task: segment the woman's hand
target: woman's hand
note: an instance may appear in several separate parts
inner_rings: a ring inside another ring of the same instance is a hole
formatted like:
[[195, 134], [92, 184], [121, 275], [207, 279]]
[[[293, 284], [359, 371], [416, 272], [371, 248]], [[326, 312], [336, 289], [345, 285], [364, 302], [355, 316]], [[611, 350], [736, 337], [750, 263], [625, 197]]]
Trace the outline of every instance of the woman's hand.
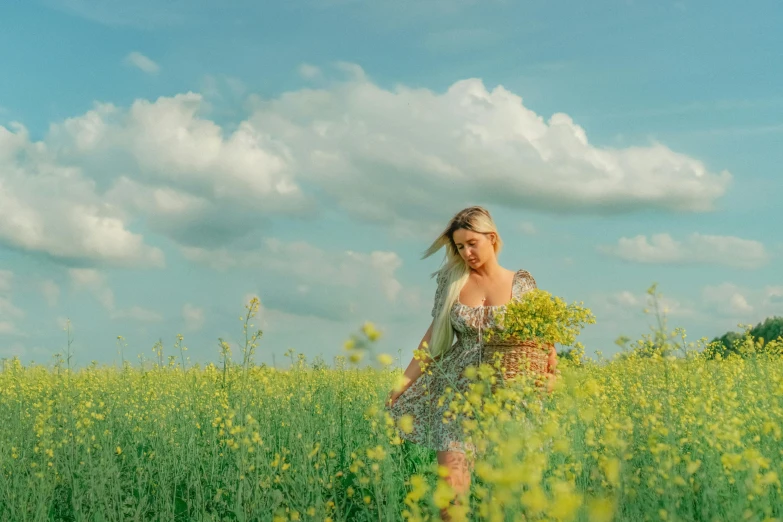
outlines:
[[548, 393], [551, 393], [554, 389], [557, 376], [559, 372], [556, 369], [558, 364], [557, 355], [557, 351], [553, 342], [550, 346], [550, 350], [548, 355], [547, 366], [547, 386], [546, 388]]
[[547, 369], [548, 373], [552, 373], [552, 374], [556, 373], [556, 368], [558, 364], [557, 353], [554, 343], [550, 344], [550, 349], [548, 355], [547, 365]]
[[389, 393], [389, 394], [386, 400], [385, 405], [387, 408], [391, 408], [396, 401], [398, 397], [402, 394], [402, 391], [398, 391], [394, 389]]
[[392, 407], [393, 405], [399, 397], [401, 395], [406, 391], [413, 381], [409, 378], [407, 376], [403, 375], [400, 380], [397, 384], [390, 392], [385, 403], [386, 407]]

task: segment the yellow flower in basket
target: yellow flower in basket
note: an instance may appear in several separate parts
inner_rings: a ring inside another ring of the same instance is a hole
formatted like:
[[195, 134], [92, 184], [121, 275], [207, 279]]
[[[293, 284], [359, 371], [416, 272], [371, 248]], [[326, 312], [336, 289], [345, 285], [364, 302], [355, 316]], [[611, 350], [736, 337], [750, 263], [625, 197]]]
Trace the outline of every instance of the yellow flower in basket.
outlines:
[[541, 374], [549, 372], [549, 352], [554, 350], [554, 344], [579, 347], [576, 338], [585, 324], [595, 324], [595, 319], [590, 310], [582, 306], [583, 302], [570, 304], [542, 289], [532, 289], [517, 299], [512, 300], [496, 317], [498, 329], [491, 329], [483, 334], [484, 347], [481, 359], [487, 362], [499, 361], [506, 378], [510, 378], [524, 369]]

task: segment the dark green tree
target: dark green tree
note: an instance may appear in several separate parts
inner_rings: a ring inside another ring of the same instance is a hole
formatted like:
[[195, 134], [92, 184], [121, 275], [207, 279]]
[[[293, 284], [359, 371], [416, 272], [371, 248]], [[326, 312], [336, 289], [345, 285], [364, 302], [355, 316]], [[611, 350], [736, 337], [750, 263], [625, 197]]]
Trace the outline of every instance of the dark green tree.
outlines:
[[[783, 339], [783, 317], [776, 316], [767, 318], [753, 327], [746, 330], [748, 336], [755, 342], [759, 342], [762, 347], [775, 340]], [[718, 354], [725, 357], [731, 354], [740, 354], [740, 345], [747, 334], [730, 331], [719, 337], [714, 338], [710, 343], [709, 347], [704, 354], [708, 359], [713, 359]]]
[[573, 351], [573, 347], [568, 347], [557, 351], [557, 355], [558, 359], [568, 357], [570, 357], [570, 355]]

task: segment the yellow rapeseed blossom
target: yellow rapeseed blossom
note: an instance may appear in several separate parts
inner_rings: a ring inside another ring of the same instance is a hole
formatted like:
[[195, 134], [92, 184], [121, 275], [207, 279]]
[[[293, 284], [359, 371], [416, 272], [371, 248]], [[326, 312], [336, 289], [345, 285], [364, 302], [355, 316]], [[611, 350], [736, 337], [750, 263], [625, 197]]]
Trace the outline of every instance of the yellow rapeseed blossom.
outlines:
[[414, 426], [413, 424], [414, 418], [409, 414], [405, 414], [400, 417], [398, 423], [398, 427], [399, 425], [400, 430], [409, 435], [413, 430]]
[[377, 340], [381, 334], [376, 330], [374, 324], [367, 322], [363, 325], [362, 330], [367, 337], [372, 341]]
[[547, 513], [556, 519], [564, 522], [574, 520], [582, 503], [582, 499], [581, 495], [577, 494], [574, 487], [570, 482], [564, 481], [557, 481], [552, 485], [553, 497], [553, 501]]
[[615, 511], [615, 506], [614, 501], [610, 498], [592, 498], [587, 501], [587, 505], [588, 517], [591, 522], [609, 522], [613, 520]]
[[382, 354], [378, 354], [377, 359], [379, 362], [385, 366], [389, 366], [393, 363], [393, 359], [391, 355], [384, 353], [380, 353]]
[[601, 466], [605, 474], [608, 481], [614, 487], [619, 487], [620, 463], [619, 459], [615, 458], [610, 458], [602, 460]]
[[448, 507], [455, 495], [453, 488], [445, 481], [440, 478], [437, 482], [436, 487], [433, 493], [433, 501], [438, 508], [442, 509]]
[[408, 499], [414, 502], [417, 502], [423, 498], [425, 494], [429, 491], [429, 487], [424, 477], [420, 475], [413, 475], [410, 477], [411, 491], [407, 495]]
[[534, 485], [522, 494], [521, 499], [522, 503], [531, 514], [536, 514], [540, 513], [546, 509], [549, 502], [543, 490], [538, 485]]
[[[368, 323], [330, 366], [321, 359], [287, 351], [292, 361], [283, 368], [232, 359], [227, 348], [217, 365], [160, 364], [164, 344], [154, 346], [158, 360], [116, 368], [25, 367], [15, 358], [0, 361], [0, 411], [10, 413], [3, 427], [7, 440], [4, 465], [11, 494], [4, 497], [11, 510], [24, 513], [34, 491], [54, 491], [63, 480], [76, 480], [73, 487], [90, 488], [83, 477], [98, 477], [109, 489], [151, 491], [144, 501], [150, 509], [167, 510], [163, 499], [179, 495], [172, 484], [160, 480], [160, 469], [175, 458], [185, 467], [206, 466], [220, 476], [192, 486], [218, 510], [236, 509], [231, 503], [257, 487], [256, 505], [245, 505], [247, 519], [300, 520], [338, 520], [349, 510], [365, 518], [382, 518], [384, 512], [399, 513], [404, 520], [438, 520], [438, 510], [453, 498], [445, 467], [432, 467], [434, 456], [416, 445], [404, 443], [400, 435], [414, 432], [414, 417], [409, 413], [396, 420], [383, 404], [389, 390], [406, 385], [402, 372], [381, 354], [377, 364], [349, 368], [349, 357], [376, 356], [366, 345], [380, 334]], [[499, 359], [467, 369], [468, 389], [449, 381], [446, 397], [422, 396], [448, 410], [446, 429], [461, 430], [474, 470], [469, 515], [466, 506], [448, 507], [454, 520], [547, 520], [552, 522], [613, 520], [631, 504], [641, 520], [687, 520], [694, 499], [709, 491], [713, 500], [701, 506], [704, 520], [720, 519], [722, 512], [740, 513], [739, 519], [775, 522], [773, 506], [779, 496], [783, 431], [783, 359], [761, 354], [757, 341], [746, 346], [755, 357], [728, 353], [712, 358], [700, 353], [678, 358], [656, 347], [673, 341], [659, 335], [629, 348], [611, 359], [560, 357], [562, 372], [553, 393], [543, 392], [527, 373], [510, 380], [501, 379]], [[105, 474], [121, 461], [130, 467], [127, 474]], [[27, 476], [36, 483], [28, 492], [14, 489]], [[545, 319], [537, 319], [530, 327], [546, 333]], [[417, 435], [427, 435], [426, 416], [417, 427]], [[287, 492], [304, 490], [309, 495], [295, 500]], [[665, 497], [665, 510], [646, 501]], [[61, 475], [71, 465], [80, 472], [69, 478]], [[438, 374], [437, 361], [430, 361], [428, 375]], [[423, 362], [428, 356], [423, 350], [415, 356]], [[92, 509], [82, 501], [79, 510]]]

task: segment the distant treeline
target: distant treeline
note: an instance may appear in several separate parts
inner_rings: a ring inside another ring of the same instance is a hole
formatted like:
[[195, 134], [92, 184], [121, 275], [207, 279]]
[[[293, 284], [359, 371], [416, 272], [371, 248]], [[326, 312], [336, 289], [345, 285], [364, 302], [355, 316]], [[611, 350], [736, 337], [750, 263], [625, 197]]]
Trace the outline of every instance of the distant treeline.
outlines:
[[[778, 340], [778, 342], [783, 341], [783, 317], [774, 316], [766, 319], [748, 330], [748, 334], [752, 339], [763, 347], [772, 341]], [[714, 338], [711, 342], [711, 349], [708, 358], [714, 358], [718, 353], [723, 357], [733, 353], [740, 354], [740, 346], [745, 336], [745, 332], [739, 333], [734, 331], [730, 331], [719, 337]]]
[[[747, 330], [747, 334], [756, 346], [762, 350], [766, 347], [772, 348], [770, 342], [774, 341], [779, 345], [773, 349], [774, 353], [781, 353], [781, 346], [783, 342], [783, 317], [775, 316], [766, 319], [762, 322]], [[729, 331], [721, 336], [712, 339], [702, 354], [706, 359], [713, 359], [720, 355], [723, 359], [731, 354], [742, 354], [743, 346], [746, 342], [746, 332]], [[670, 351], [671, 346], [662, 341], [661, 335], [656, 337], [650, 345], [641, 350], [637, 347], [629, 349], [627, 345], [630, 339], [622, 335], [615, 343], [622, 347], [624, 352], [621, 357], [633, 352], [638, 355], [649, 356], [656, 352], [663, 354]], [[559, 358], [570, 357], [573, 348], [566, 348], [557, 352]]]

